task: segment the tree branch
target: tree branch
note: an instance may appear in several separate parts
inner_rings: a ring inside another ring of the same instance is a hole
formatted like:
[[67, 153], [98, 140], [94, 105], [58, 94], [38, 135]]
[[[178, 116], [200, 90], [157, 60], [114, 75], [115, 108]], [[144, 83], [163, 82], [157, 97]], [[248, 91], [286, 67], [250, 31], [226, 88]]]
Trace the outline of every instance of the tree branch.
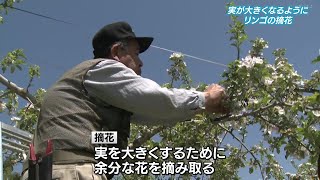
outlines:
[[300, 88], [297, 90], [301, 92], [312, 93], [317, 93], [315, 92], [320, 93], [320, 90], [312, 88]]
[[265, 179], [264, 175], [262, 171], [262, 167], [260, 163], [256, 157], [255, 156], [243, 142], [228, 129], [219, 123], [218, 126], [220, 127], [226, 131], [241, 144], [251, 155], [255, 160], [255, 161], [258, 165], [259, 166], [262, 178], [263, 179]]
[[[225, 131], [224, 135], [218, 145], [219, 147], [221, 145], [226, 136], [228, 132], [229, 131]], [[232, 127], [231, 130], [233, 130]]]
[[[318, 107], [305, 106], [305, 109], [312, 110], [320, 110], [320, 106]], [[294, 106], [294, 104], [287, 103], [283, 103], [285, 106], [290, 107]]]
[[320, 153], [318, 156], [318, 179], [320, 179]]
[[31, 84], [33, 80], [33, 77], [31, 77], [27, 86], [26, 91], [27, 92], [29, 92], [29, 88], [31, 87]]
[[[302, 146], [312, 154], [314, 154], [314, 152], [304, 144], [300, 141], [294, 136], [289, 136], [293, 138]], [[268, 120], [262, 116], [257, 116], [266, 122], [270, 124], [279, 128], [279, 129], [282, 128], [281, 126]]]
[[129, 146], [131, 148], [135, 148], [141, 146], [143, 144], [155, 135], [166, 128], [165, 126], [161, 126], [156, 128], [149, 131], [148, 131], [142, 134], [141, 137], [138, 138], [133, 141]]
[[11, 90], [17, 94], [24, 99], [28, 101], [34, 105], [34, 106], [39, 107], [40, 103], [39, 105], [35, 97], [29, 93], [24, 89], [18, 86], [14, 83], [5, 78], [4, 76], [0, 74], [0, 83], [4, 85]]
[[254, 111], [247, 112], [243, 112], [245, 113], [235, 115], [231, 114], [231, 115], [229, 114], [219, 117], [212, 119], [209, 120], [212, 122], [220, 122], [226, 119], [228, 119], [228, 121], [235, 120], [233, 119], [238, 119], [242, 117], [251, 116], [249, 115], [254, 115], [270, 108], [281, 104], [282, 103], [280, 103], [275, 102], [267, 106], [263, 107], [260, 108]]

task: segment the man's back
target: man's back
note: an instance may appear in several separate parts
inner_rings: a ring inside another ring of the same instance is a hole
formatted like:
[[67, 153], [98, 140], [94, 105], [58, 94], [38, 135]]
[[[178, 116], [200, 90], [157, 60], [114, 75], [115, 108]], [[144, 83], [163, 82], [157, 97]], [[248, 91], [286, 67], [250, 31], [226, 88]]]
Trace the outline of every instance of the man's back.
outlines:
[[[87, 96], [85, 88], [83, 86], [83, 79], [87, 71], [101, 61], [103, 59], [95, 59], [86, 61], [78, 65], [64, 74], [47, 92], [43, 101], [35, 135], [35, 142], [36, 152], [43, 154], [45, 149], [47, 140], [52, 139], [54, 146], [54, 150], [70, 150], [85, 151], [94, 153], [94, 148], [91, 143], [91, 131], [99, 131], [103, 129], [108, 130], [118, 130], [124, 128], [114, 122], [120, 122], [126, 112], [122, 109], [116, 108]], [[129, 127], [129, 116], [127, 123]], [[126, 137], [121, 139], [126, 141]]]

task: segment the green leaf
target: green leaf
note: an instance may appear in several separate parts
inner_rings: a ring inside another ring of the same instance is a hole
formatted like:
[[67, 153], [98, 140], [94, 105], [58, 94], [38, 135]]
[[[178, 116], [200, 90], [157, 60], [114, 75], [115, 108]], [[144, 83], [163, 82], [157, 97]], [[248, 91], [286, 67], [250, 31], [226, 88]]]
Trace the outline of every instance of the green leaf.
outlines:
[[32, 65], [34, 66], [30, 66], [29, 69], [29, 75], [32, 79], [34, 76], [40, 77], [40, 67], [37, 65]]
[[268, 166], [266, 168], [266, 172], [267, 174], [270, 173], [271, 168]]
[[16, 65], [16, 66], [21, 72], [22, 68], [20, 65]]
[[249, 168], [249, 173], [252, 174], [254, 170], [254, 168], [252, 167]]
[[247, 41], [248, 37], [247, 34], [242, 34], [244, 35], [240, 35], [239, 38], [240, 43], [243, 43], [246, 39]]
[[320, 94], [316, 92], [316, 93], [312, 95], [307, 98], [309, 101], [309, 102], [313, 103], [317, 103], [319, 98], [317, 97], [320, 96]]
[[12, 73], [14, 73], [15, 69], [15, 66], [11, 66], [10, 71]]
[[313, 60], [312, 61], [313, 64], [320, 62], [320, 55], [318, 56], [316, 56], [318, 57]]
[[232, 43], [231, 45], [237, 47], [237, 44], [236, 43]]

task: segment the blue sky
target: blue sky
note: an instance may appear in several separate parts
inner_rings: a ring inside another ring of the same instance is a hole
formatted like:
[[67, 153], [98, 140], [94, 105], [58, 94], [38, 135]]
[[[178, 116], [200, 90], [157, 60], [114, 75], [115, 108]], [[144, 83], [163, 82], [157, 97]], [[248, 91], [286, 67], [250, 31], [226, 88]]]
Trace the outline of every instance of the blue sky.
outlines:
[[[41, 68], [41, 78], [34, 81], [34, 88], [49, 88], [51, 84], [55, 82], [60, 75], [73, 66], [85, 60], [92, 58], [92, 52], [91, 39], [98, 29], [109, 23], [122, 20], [129, 22], [138, 36], [151, 36], [155, 38], [153, 45], [159, 46], [225, 64], [234, 60], [236, 56], [235, 48], [230, 45], [229, 39], [230, 35], [226, 34], [230, 18], [225, 11], [225, 6], [228, 1], [216, 1], [210, 0], [196, 1], [170, 0], [154, 1], [145, 0], [133, 1], [120, 0], [116, 1], [104, 1], [100, 0], [94, 1], [75, 0], [63, 1], [30, 1], [26, 0], [14, 6], [20, 8], [73, 23], [71, 25], [57, 22], [10, 9], [9, 15], [4, 15], [5, 23], [0, 26], [0, 57], [17, 48], [23, 48], [30, 64], [38, 64]], [[319, 55], [320, 43], [320, 27], [319, 23], [320, 11], [320, 2], [316, 0], [238, 0], [235, 5], [252, 5], [269, 6], [273, 5], [292, 6], [302, 5], [309, 6], [309, 15], [296, 16], [292, 25], [247, 25], [246, 30], [250, 40], [256, 37], [262, 37], [269, 42], [269, 48], [264, 53], [269, 62], [273, 62], [271, 52], [277, 48], [286, 48], [289, 61], [299, 73], [308, 78], [310, 73], [318, 67], [311, 65], [311, 60]], [[142, 75], [161, 84], [170, 80], [165, 70], [170, 66], [168, 59], [171, 53], [151, 48], [140, 56], [144, 63]], [[220, 66], [199, 61], [187, 57], [186, 62], [195, 84], [199, 82], [212, 83], [221, 81], [221, 75], [225, 68]], [[20, 74], [7, 77], [22, 86], [26, 85], [25, 74]], [[245, 43], [241, 56], [245, 56], [249, 49], [249, 43]], [[261, 140], [249, 135], [250, 145]], [[241, 171], [242, 178], [248, 176], [247, 171]], [[250, 179], [258, 179], [259, 175], [254, 174]], [[259, 130], [251, 128], [251, 134]], [[288, 164], [287, 170], [291, 170]]]

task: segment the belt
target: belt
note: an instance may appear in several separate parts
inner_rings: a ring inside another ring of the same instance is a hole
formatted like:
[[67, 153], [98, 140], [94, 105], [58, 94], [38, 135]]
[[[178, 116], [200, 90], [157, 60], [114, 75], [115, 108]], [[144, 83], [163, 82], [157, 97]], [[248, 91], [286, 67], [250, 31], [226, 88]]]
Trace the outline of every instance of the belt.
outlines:
[[[53, 163], [56, 164], [65, 164], [84, 163], [96, 163], [98, 162], [94, 159], [94, 155], [93, 153], [77, 151], [56, 150], [55, 150], [52, 155], [53, 157]], [[23, 164], [23, 168], [22, 175], [28, 168], [28, 160], [25, 160]]]

